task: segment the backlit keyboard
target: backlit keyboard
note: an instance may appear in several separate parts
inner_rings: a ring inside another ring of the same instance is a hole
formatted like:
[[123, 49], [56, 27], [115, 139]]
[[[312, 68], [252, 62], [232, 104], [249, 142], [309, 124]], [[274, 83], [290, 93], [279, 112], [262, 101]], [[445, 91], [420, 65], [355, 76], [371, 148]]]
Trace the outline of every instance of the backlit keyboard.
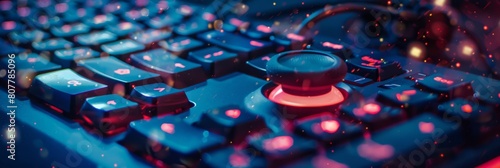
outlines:
[[0, 76], [2, 84], [0, 110], [3, 149], [0, 155], [0, 167], [211, 167], [215, 168], [274, 167], [356, 168], [361, 167], [494, 167], [500, 165], [500, 80], [412, 59], [423, 53], [419, 48], [409, 52], [408, 58], [396, 50], [356, 49], [333, 38], [319, 35], [311, 37], [276, 29], [276, 23], [231, 15], [224, 15], [219, 12], [233, 10], [229, 5], [241, 5], [238, 1], [228, 0], [216, 1], [209, 5], [169, 0], [144, 0], [128, 1], [88, 0], [66, 1], [38, 0], [34, 1], [0, 1]]

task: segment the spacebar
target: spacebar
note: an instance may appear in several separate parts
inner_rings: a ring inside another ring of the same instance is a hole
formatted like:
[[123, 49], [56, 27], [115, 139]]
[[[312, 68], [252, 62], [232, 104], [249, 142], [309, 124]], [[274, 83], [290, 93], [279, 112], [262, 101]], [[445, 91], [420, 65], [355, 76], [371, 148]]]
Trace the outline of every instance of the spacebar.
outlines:
[[[6, 163], [7, 167], [45, 167], [143, 167], [153, 167], [139, 160], [132, 155], [123, 147], [117, 143], [111, 142], [99, 135], [91, 135], [77, 123], [55, 115], [36, 107], [32, 106], [29, 100], [23, 100], [15, 99], [15, 104], [16, 108], [8, 108], [6, 103], [2, 102], [0, 108], [0, 112], [2, 116], [0, 128], [5, 131], [9, 125], [5, 116], [9, 117], [9, 111], [15, 109], [15, 129], [16, 134], [15, 141], [15, 160], [8, 159], [7, 152], [2, 152], [0, 160], [1, 163]], [[7, 97], [7, 93], [4, 89], [0, 89], [0, 97]], [[1, 143], [6, 144], [10, 140], [4, 137]]]

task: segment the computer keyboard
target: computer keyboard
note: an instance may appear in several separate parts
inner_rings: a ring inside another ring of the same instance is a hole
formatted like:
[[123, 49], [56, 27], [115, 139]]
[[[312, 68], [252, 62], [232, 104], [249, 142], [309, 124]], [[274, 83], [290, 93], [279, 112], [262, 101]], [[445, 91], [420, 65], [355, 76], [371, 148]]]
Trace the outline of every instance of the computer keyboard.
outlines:
[[[0, 1], [0, 58], [1, 98], [1, 134], [5, 148], [1, 155], [0, 167], [262, 167], [314, 167], [318, 168], [395, 167], [492, 167], [500, 165], [500, 115], [500, 80], [413, 59], [423, 53], [419, 47], [405, 55], [396, 49], [383, 50], [368, 48], [356, 49], [322, 34], [310, 37], [285, 30], [276, 30], [270, 22], [242, 17], [233, 14], [223, 15], [220, 11], [230, 11], [237, 1], [216, 1], [209, 5], [190, 2], [163, 0], [111, 1], [102, 0], [53, 1], [40, 0], [36, 1]], [[459, 52], [472, 53], [473, 47]]]

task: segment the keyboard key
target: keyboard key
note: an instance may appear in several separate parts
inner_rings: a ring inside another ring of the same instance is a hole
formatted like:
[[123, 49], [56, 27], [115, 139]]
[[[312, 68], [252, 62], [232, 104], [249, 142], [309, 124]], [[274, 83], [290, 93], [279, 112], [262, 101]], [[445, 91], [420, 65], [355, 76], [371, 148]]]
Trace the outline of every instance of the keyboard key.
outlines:
[[141, 103], [141, 109], [145, 115], [150, 116], [158, 116], [166, 114], [170, 114], [179, 113], [188, 109], [192, 106], [187, 97], [184, 91], [173, 88], [163, 83], [155, 83], [153, 84], [143, 85], [134, 87], [134, 88], [130, 95], [130, 99], [137, 102]]
[[0, 29], [0, 35], [6, 35], [11, 32], [19, 32], [23, 31], [26, 27], [25, 25], [17, 21], [10, 20], [6, 20], [2, 22]]
[[16, 32], [12, 32], [9, 34], [9, 38], [11, 39], [14, 44], [28, 44], [35, 41], [41, 41], [46, 39], [49, 38], [50, 35], [49, 34], [39, 30], [26, 30], [28, 31]]
[[70, 10], [64, 13], [62, 19], [64, 22], [69, 23], [77, 22], [92, 19], [95, 15], [95, 9], [93, 8], [79, 8], [75, 10]]
[[120, 37], [125, 36], [140, 30], [144, 27], [143, 26], [139, 24], [131, 22], [120, 22], [122, 23], [111, 25], [106, 25], [106, 30], [107, 30]]
[[357, 86], [361, 86], [360, 87], [368, 85], [374, 82], [372, 79], [367, 78], [353, 74], [349, 73], [348, 72], [344, 78], [344, 81], [345, 83]]
[[269, 61], [272, 56], [277, 55], [274, 53], [269, 53], [251, 60], [247, 61], [243, 70], [246, 73], [250, 75], [264, 79], [265, 79], [268, 77], [266, 69], [267, 62]]
[[353, 52], [347, 47], [340, 43], [340, 42], [328, 37], [318, 36], [313, 39], [313, 42], [310, 48], [315, 50], [319, 50], [329, 52], [336, 55], [345, 60], [349, 59], [354, 57]]
[[253, 22], [246, 30], [242, 31], [242, 34], [252, 39], [258, 39], [267, 40], [271, 36], [273, 32], [271, 26], [270, 26], [263, 24], [257, 24]]
[[239, 60], [237, 54], [226, 51], [221, 49], [217, 47], [211, 47], [195, 51], [189, 53], [188, 59], [193, 62], [201, 64], [201, 65], [207, 74], [212, 77], [219, 77], [236, 71], [239, 65]]
[[249, 144], [251, 149], [258, 151], [261, 156], [265, 157], [270, 165], [269, 167], [275, 167], [279, 165], [282, 165], [292, 160], [298, 159], [316, 152], [317, 143], [313, 140], [309, 139], [306, 139], [296, 135], [281, 132], [277, 133], [266, 134], [259, 137], [254, 137], [250, 139]]
[[141, 114], [137, 103], [128, 100], [118, 95], [114, 94], [108, 94], [110, 95], [105, 95], [87, 98], [80, 111], [80, 113], [85, 121], [86, 122], [105, 134], [113, 134], [121, 132], [125, 130], [128, 126], [131, 121], [135, 120], [142, 119], [142, 115]]
[[206, 21], [200, 18], [192, 18], [188, 20], [175, 27], [173, 29], [176, 34], [184, 36], [189, 36], [204, 32], [209, 30], [208, 27], [209, 23]]
[[378, 59], [372, 58], [368, 56], [363, 56], [360, 58], [353, 58], [346, 61], [348, 68], [348, 72], [371, 79], [375, 81], [382, 81], [402, 74], [407, 71], [403, 70], [399, 62], [393, 61], [385, 61], [382, 59]]
[[199, 159], [199, 157], [202, 153], [221, 147], [225, 144], [225, 138], [219, 135], [214, 134], [202, 129], [191, 126], [182, 120], [184, 119], [174, 116], [167, 116], [163, 117], [155, 117], [148, 120], [141, 120], [132, 122], [126, 136], [122, 142], [128, 149], [135, 153], [149, 156], [167, 163], [177, 163], [181, 160], [187, 161], [191, 159]]
[[248, 28], [248, 27], [250, 24], [249, 22], [238, 19], [239, 18], [231, 17], [233, 18], [225, 19], [227, 20], [223, 23], [222, 28], [224, 31], [225, 32], [232, 32], [230, 33], [237, 31]]
[[216, 168], [243, 168], [264, 167], [268, 166], [264, 158], [252, 155], [249, 151], [235, 149], [232, 147], [230, 147], [207, 153], [203, 154], [202, 159], [202, 163], [201, 161], [200, 167]]
[[360, 136], [362, 135], [363, 131], [362, 127], [348, 123], [344, 121], [335, 118], [329, 113], [322, 113], [295, 121], [296, 124], [295, 131], [296, 134], [303, 135], [317, 140], [322, 142], [326, 145], [336, 145]]
[[252, 114], [240, 108], [236, 105], [230, 105], [206, 111], [202, 114], [200, 119], [195, 125], [207, 130], [211, 132], [219, 134], [227, 138], [226, 140], [230, 141], [237, 144], [245, 140], [247, 136], [253, 133], [258, 132], [265, 129], [266, 127], [265, 123], [262, 117]]
[[84, 23], [89, 26], [93, 29], [101, 29], [105, 27], [103, 26], [117, 24], [118, 22], [118, 18], [111, 14], [103, 14], [101, 15], [97, 15], [91, 18], [84, 19]]
[[166, 39], [170, 37], [171, 37], [172, 33], [170, 30], [151, 29], [150, 29], [147, 29], [149, 30], [137, 32], [132, 34], [131, 37], [133, 39], [142, 44], [147, 45], [151, 43]]
[[71, 37], [80, 34], [84, 34], [90, 32], [90, 27], [84, 24], [80, 23], [76, 24], [71, 24], [73, 25], [67, 24], [60, 27], [53, 27], [50, 29], [52, 34], [57, 37]]
[[451, 75], [445, 75], [438, 73], [440, 74], [434, 74], [426, 77], [422, 80], [417, 81], [417, 87], [421, 88], [434, 93], [443, 95], [448, 98], [465, 97], [473, 97], [474, 91], [471, 85], [471, 81], [455, 76]]
[[35, 50], [40, 51], [53, 51], [61, 49], [70, 48], [73, 46], [73, 43], [61, 38], [52, 38], [54, 39], [43, 40], [45, 41], [34, 42], [33, 41], [32, 46]]
[[60, 70], [46, 73], [36, 76], [29, 91], [30, 95], [48, 104], [51, 109], [59, 113], [71, 116], [76, 115], [79, 111], [85, 100], [84, 98], [106, 94], [107, 92], [107, 86], [93, 81], [83, 77], [68, 69]]
[[193, 85], [199, 83], [204, 82], [207, 78], [201, 66], [201, 65], [188, 61], [173, 55], [164, 50], [160, 49], [152, 50], [131, 55], [131, 62], [136, 66], [151, 72], [155, 73], [160, 74], [163, 79], [165, 83], [176, 88], [182, 88]]
[[225, 49], [236, 52], [239, 54], [243, 55], [245, 59], [252, 58], [260, 55], [265, 54], [271, 51], [273, 46], [272, 43], [264, 41], [247, 39], [247, 38], [237, 35], [229, 33], [225, 33], [218, 31], [212, 31], [205, 33], [201, 34], [197, 37], [209, 43], [211, 43]]
[[183, 18], [181, 15], [173, 14], [164, 14], [166, 15], [156, 16], [150, 19], [145, 22], [149, 27], [156, 29], [160, 29], [170, 27], [177, 24], [181, 22]]
[[347, 121], [351, 121], [362, 124], [371, 131], [378, 130], [392, 125], [405, 120], [406, 119], [406, 115], [399, 107], [395, 107], [387, 106], [372, 100], [367, 100], [359, 102], [352, 102], [344, 104], [341, 108], [341, 117]]
[[100, 31], [96, 32], [93, 32], [88, 34], [84, 34], [76, 36], [76, 40], [80, 45], [87, 46], [95, 46], [99, 45], [113, 41], [115, 41], [118, 37], [114, 34], [110, 32], [106, 31]]
[[148, 84], [154, 83], [161, 82], [161, 79], [158, 74], [151, 73], [134, 67], [127, 64], [113, 57], [105, 57], [101, 58], [96, 58], [92, 59], [82, 60], [78, 62], [78, 66], [80, 66], [83, 74], [95, 80], [108, 85], [112, 92], [121, 95], [127, 94], [132, 91], [133, 87]]
[[198, 49], [206, 45], [202, 42], [188, 37], [180, 36], [175, 38], [159, 42], [159, 45], [163, 48], [176, 55], [184, 58], [187, 57], [188, 52]]
[[378, 93], [377, 100], [392, 106], [405, 108], [411, 115], [422, 112], [427, 109], [435, 107], [438, 99], [436, 95], [434, 94], [423, 92], [411, 87], [407, 86], [400, 86], [402, 87], [395, 88], [388, 90], [381, 91]]
[[121, 55], [125, 55], [140, 51], [141, 50], [145, 49], [145, 46], [139, 43], [132, 40], [126, 39], [127, 40], [122, 40], [106, 44], [102, 45], [101, 48], [102, 50], [110, 55], [117, 56]]
[[281, 52], [285, 50], [296, 50], [305, 48], [307, 44], [310, 40], [308, 37], [300, 35], [293, 33], [289, 33], [286, 35], [274, 35], [270, 37], [271, 40], [277, 44], [276, 52]]
[[53, 62], [54, 62], [60, 65], [65, 68], [72, 68], [76, 66], [76, 62], [80, 60], [99, 57], [100, 53], [91, 49], [87, 47], [76, 47], [76, 48], [57, 50], [54, 53], [55, 57], [53, 57]]
[[122, 14], [122, 18], [127, 21], [134, 22], [138, 22], [142, 21], [149, 20], [149, 18], [155, 15], [155, 13], [151, 12], [146, 8], [140, 8], [138, 9], [132, 9], [127, 11]]
[[406, 79], [411, 80], [415, 82], [422, 80], [426, 77], [427, 77], [427, 74], [423, 73], [416, 73], [411, 75], [410, 75], [406, 77]]
[[495, 131], [497, 123], [496, 116], [494, 112], [490, 107], [481, 105], [475, 102], [473, 102], [460, 98], [454, 99], [447, 102], [443, 103], [438, 106], [439, 114], [441, 116], [446, 120], [454, 123], [455, 128], [460, 127], [461, 131], [466, 139], [474, 144], [485, 140], [487, 136], [492, 136], [487, 134]]
[[[18, 89], [22, 90], [27, 89], [31, 86], [32, 79], [38, 74], [56, 70], [61, 68], [61, 66], [53, 63], [42, 57], [37, 54], [32, 53], [28, 54], [23, 53], [18, 55], [12, 54], [7, 54], [10, 56], [2, 58], [0, 63], [1, 67], [7, 68], [8, 67], [13, 67], [8, 64], [15, 64], [15, 78], [9, 80], [14, 80], [15, 83], [8, 83], [15, 85], [17, 90]], [[6, 82], [8, 79], [8, 74], [1, 77]], [[10, 57], [15, 55], [15, 58], [11, 60], [13, 61], [9, 61]]]
[[104, 12], [107, 13], [117, 14], [121, 14], [129, 10], [130, 8], [130, 7], [129, 3], [123, 2], [113, 2], [106, 4], [103, 9]]

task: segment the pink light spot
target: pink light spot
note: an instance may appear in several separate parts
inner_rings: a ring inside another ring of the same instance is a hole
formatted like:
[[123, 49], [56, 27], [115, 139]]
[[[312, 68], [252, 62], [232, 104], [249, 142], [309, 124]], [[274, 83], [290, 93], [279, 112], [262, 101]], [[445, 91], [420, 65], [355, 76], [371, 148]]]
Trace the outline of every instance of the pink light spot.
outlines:
[[37, 61], [37, 58], [29, 58], [26, 60], [30, 63], [33, 63]]
[[181, 14], [186, 15], [191, 15], [193, 13], [193, 9], [189, 6], [185, 5], [182, 5], [180, 8], [180, 10]]
[[211, 54], [208, 54], [203, 57], [206, 59], [207, 59], [211, 57]]
[[15, 23], [17, 22], [11, 21], [4, 21], [2, 24], [3, 29], [6, 30], [11, 30], [15, 28], [17, 24]]
[[166, 89], [161, 87], [159, 88], [154, 88], [155, 91], [161, 92]]
[[148, 55], [144, 55], [143, 58], [143, 60], [150, 61], [153, 59]]
[[380, 105], [373, 103], [367, 103], [369, 104], [365, 104], [363, 107], [363, 111], [364, 111], [369, 114], [373, 114], [371, 115], [379, 113], [381, 109]]
[[499, 92], [497, 96], [500, 98], [500, 94]]
[[341, 49], [344, 47], [341, 45], [328, 42], [324, 42], [322, 45], [325, 47], [328, 47], [334, 49]]
[[61, 27], [62, 31], [67, 32], [71, 31], [72, 27], [71, 25], [65, 25]]
[[86, 10], [83, 8], [79, 8], [77, 11], [77, 15], [81, 17], [85, 16], [86, 14]]
[[422, 133], [432, 133], [434, 130], [434, 124], [429, 122], [419, 122], [419, 128]]
[[445, 79], [441, 77], [435, 77], [434, 80], [441, 83], [450, 85], [454, 83], [452, 80]]
[[116, 102], [114, 100], [110, 100], [109, 102], [108, 100], [106, 104], [111, 105], [116, 105]]
[[274, 138], [265, 140], [263, 143], [263, 147], [268, 151], [281, 151], [289, 149], [292, 145], [293, 147], [293, 138], [292, 138], [289, 136], [279, 136]]
[[292, 33], [288, 33], [290, 34], [287, 34], [287, 38], [290, 39], [298, 41], [302, 41], [306, 38], [303, 36]]
[[247, 167], [250, 161], [250, 158], [244, 154], [236, 153], [234, 153], [230, 155], [229, 160], [230, 164], [234, 167]]
[[472, 106], [468, 104], [463, 105], [461, 106], [461, 110], [466, 113], [471, 113], [473, 110]]
[[317, 155], [319, 156], [314, 157], [312, 161], [312, 165], [313, 164], [315, 168], [348, 168], [348, 166], [344, 164], [338, 162], [330, 159], [328, 157], [321, 155]]
[[481, 164], [482, 165], [480, 165], [475, 168], [496, 168], [500, 167], [500, 156], [498, 156], [486, 162]]
[[126, 30], [131, 28], [132, 26], [133, 25], [129, 22], [124, 22], [119, 24], [119, 28], [122, 30]]
[[40, 17], [39, 15], [38, 21], [43, 24], [44, 24], [48, 22], [48, 17], [45, 15], [41, 15]]
[[265, 56], [260, 59], [264, 61], [269, 61], [270, 59], [270, 57], [269, 56]]
[[121, 75], [130, 74], [130, 70], [128, 69], [118, 69], [114, 71], [115, 73]]
[[186, 39], [184, 41], [183, 39], [180, 43], [182, 44], [180, 45], [186, 45], [190, 43], [191, 42], [190, 39]]
[[186, 66], [181, 63], [175, 63], [174, 66], [177, 67], [182, 68], [186, 68], [184, 67]]
[[334, 120], [328, 120], [326, 121], [322, 121], [321, 123], [321, 127], [323, 131], [329, 133], [333, 133], [337, 132], [338, 128], [339, 130], [340, 125], [338, 121]]
[[167, 123], [163, 123], [161, 126], [161, 130], [165, 132], [170, 134], [174, 134], [175, 132], [175, 126], [172, 124]]
[[257, 25], [257, 30], [261, 32], [267, 33], [271, 33], [272, 31], [273, 30], [269, 27], [264, 25], [259, 25], [258, 27]]
[[375, 142], [369, 141], [366, 142], [358, 146], [357, 151], [360, 156], [367, 159], [376, 162], [374, 161], [379, 161], [381, 160], [390, 158], [394, 153], [394, 148], [390, 145], [385, 145], [379, 144]]
[[416, 94], [416, 90], [406, 90], [401, 93], [407, 95], [412, 95]]
[[260, 42], [252, 40], [251, 42], [250, 40], [250, 45], [258, 47], [260, 47], [264, 46], [264, 44]]
[[202, 15], [202, 17], [203, 19], [210, 22], [215, 20], [216, 17], [214, 17], [216, 16], [210, 13], [206, 12]]
[[316, 96], [300, 96], [289, 94], [283, 91], [282, 86], [280, 85], [275, 88], [272, 91], [269, 95], [269, 99], [274, 102], [279, 104], [292, 106], [297, 107], [320, 107], [334, 105], [340, 103], [345, 100], [341, 92], [336, 88], [332, 86], [332, 87], [331, 91], [325, 94]]
[[22, 7], [18, 8], [18, 15], [22, 17], [26, 17], [26, 16], [30, 15], [31, 11], [32, 10], [28, 7]]
[[105, 22], [107, 18], [106, 15], [98, 15], [94, 17], [94, 22], [97, 24]]
[[241, 113], [242, 112], [238, 109], [230, 109], [225, 111], [226, 116], [233, 118], [235, 118], [235, 119], [239, 117]]
[[66, 12], [68, 8], [68, 5], [65, 3], [58, 3], [60, 4], [56, 4], [55, 7], [57, 12], [60, 13]]
[[1, 1], [0, 4], [0, 8], [5, 11], [8, 10], [10, 10], [12, 7], [12, 2], [10, 1]]
[[238, 27], [243, 24], [243, 21], [240, 20], [235, 18], [231, 18], [230, 21], [231, 24]]
[[222, 55], [223, 55], [224, 52], [223, 51], [220, 51], [213, 53], [213, 56], [216, 57]]

